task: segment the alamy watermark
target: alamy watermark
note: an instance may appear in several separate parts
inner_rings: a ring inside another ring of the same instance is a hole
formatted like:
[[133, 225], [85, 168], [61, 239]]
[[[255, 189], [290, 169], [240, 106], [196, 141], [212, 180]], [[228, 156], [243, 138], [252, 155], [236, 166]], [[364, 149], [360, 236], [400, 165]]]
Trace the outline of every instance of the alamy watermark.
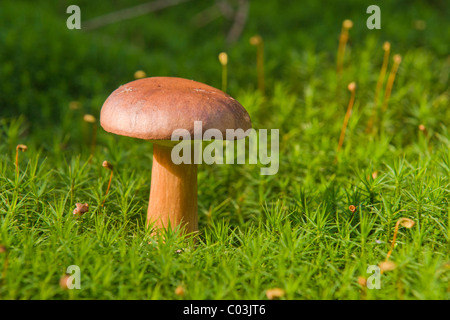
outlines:
[[374, 29], [381, 29], [381, 11], [379, 6], [375, 5], [371, 5], [367, 8], [366, 12], [367, 14], [371, 14], [367, 20], [366, 23], [367, 28], [371, 30]]
[[[256, 130], [252, 128], [245, 131], [242, 129], [226, 129], [225, 138], [220, 129], [208, 129], [203, 132], [202, 127], [202, 121], [194, 121], [194, 135], [192, 140], [189, 130], [183, 129], [177, 129], [172, 132], [171, 141], [181, 141], [173, 147], [171, 154], [171, 159], [174, 164], [200, 164], [204, 163], [209, 165], [214, 164], [245, 164], [248, 154], [248, 164], [260, 164], [268, 166], [260, 168], [261, 175], [273, 175], [277, 173], [279, 168], [279, 129], [270, 129], [270, 143], [268, 143], [268, 129], [262, 129]], [[210, 141], [210, 143], [203, 148], [202, 141]]]
[[[79, 6], [75, 5], [71, 5], [67, 7], [66, 13], [71, 15], [66, 19], [66, 24], [67, 28], [71, 30], [76, 29], [81, 29], [81, 10]], [[374, 29], [381, 29], [381, 11], [379, 6], [375, 5], [371, 5], [367, 7], [366, 12], [367, 14], [371, 14], [367, 20], [366, 23], [367, 28], [371, 30]]]
[[368, 267], [366, 271], [366, 273], [371, 274], [373, 274], [367, 278], [367, 280], [366, 285], [368, 289], [381, 289], [381, 270], [379, 266], [375, 265], [368, 265]]
[[79, 6], [75, 5], [71, 5], [67, 7], [66, 13], [71, 14], [66, 21], [66, 25], [68, 29], [72, 30], [73, 29], [81, 29], [81, 10]]
[[81, 276], [80, 267], [76, 265], [71, 265], [67, 267], [65, 276], [63, 276], [60, 280], [60, 285], [62, 288], [71, 290], [74, 289], [81, 289]]

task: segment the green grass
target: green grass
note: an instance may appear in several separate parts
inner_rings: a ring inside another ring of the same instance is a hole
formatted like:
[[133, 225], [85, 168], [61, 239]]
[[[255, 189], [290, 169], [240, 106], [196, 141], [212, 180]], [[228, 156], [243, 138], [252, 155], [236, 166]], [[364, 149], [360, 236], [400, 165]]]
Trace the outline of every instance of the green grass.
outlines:
[[[102, 102], [115, 87], [130, 79], [139, 65], [135, 63], [151, 49], [123, 45], [121, 35], [115, 43], [109, 36], [119, 27], [113, 26], [103, 34], [109, 47], [114, 49], [102, 63], [79, 69], [77, 65], [94, 57], [99, 35], [72, 35], [67, 45], [75, 50], [76, 64], [64, 64], [66, 52], [51, 54], [53, 67], [45, 66], [44, 76], [52, 82], [41, 88], [30, 85], [35, 91], [8, 99], [17, 88], [39, 82], [35, 71], [22, 73], [11, 83], [2, 85], [0, 132], [0, 243], [8, 249], [0, 255], [0, 299], [266, 299], [265, 290], [276, 287], [284, 289], [286, 299], [450, 299], [450, 121], [447, 47], [433, 38], [423, 39], [408, 27], [399, 28], [400, 35], [363, 33], [364, 27], [351, 30], [342, 80], [338, 83], [335, 60], [340, 22], [359, 11], [354, 6], [347, 13], [338, 10], [335, 27], [336, 32], [329, 34], [319, 28], [313, 32], [324, 41], [316, 48], [299, 32], [297, 41], [306, 41], [304, 47], [290, 46], [288, 39], [280, 36], [278, 49], [267, 44], [266, 67], [266, 95], [262, 96], [256, 89], [254, 50], [245, 34], [233, 50], [243, 55], [230, 55], [229, 92], [249, 111], [255, 129], [280, 129], [280, 166], [277, 175], [261, 176], [260, 165], [199, 165], [198, 181], [199, 221], [200, 232], [196, 242], [182, 237], [176, 232], [168, 232], [164, 243], [153, 240], [145, 226], [151, 176], [152, 146], [150, 142], [108, 134], [99, 127], [94, 157], [89, 161], [92, 126], [82, 120], [84, 113], [92, 113], [98, 118]], [[403, 58], [379, 134], [366, 133], [366, 127], [373, 110], [374, 92], [383, 55], [381, 47], [384, 40], [391, 41], [392, 52], [401, 54]], [[187, 65], [185, 55], [176, 61], [181, 68], [166, 63], [157, 70], [159, 74], [187, 76], [199, 68], [200, 57], [210, 56], [196, 78], [220, 87], [220, 66], [215, 45], [219, 37]], [[396, 221], [403, 216], [416, 221], [412, 229], [400, 228], [391, 258], [397, 268], [381, 275], [381, 290], [364, 290], [358, 283], [358, 277], [368, 277], [367, 267], [382, 262], [389, 251]], [[336, 153], [340, 132], [350, 95], [346, 87], [351, 80], [357, 82], [356, 99], [342, 150]], [[81, 268], [81, 290], [62, 290], [58, 282], [70, 264]], [[11, 46], [8, 52], [18, 70], [25, 70], [33, 51], [23, 46], [23, 67]], [[114, 175], [110, 191], [102, 208], [110, 172], [101, 166], [105, 159], [114, 165]], [[89, 203], [89, 212], [77, 220], [72, 214], [76, 202]], [[19, 175], [15, 170], [15, 148], [19, 143], [28, 145], [28, 150], [19, 154]], [[186, 50], [192, 47], [189, 36], [182, 36], [179, 45]], [[67, 104], [73, 100], [83, 101], [79, 110], [70, 110]], [[110, 65], [125, 58], [131, 60], [109, 72]], [[408, 9], [403, 19], [416, 18], [415, 9]], [[3, 65], [2, 78], [12, 77], [13, 72]], [[440, 14], [422, 4], [427, 17]], [[185, 296], [177, 296], [174, 289], [180, 285], [185, 288]], [[252, 8], [253, 13], [270, 11], [271, 6]], [[76, 50], [78, 44], [87, 41], [94, 47]], [[158, 61], [146, 62], [149, 68], [165, 61], [162, 55]], [[248, 33], [259, 30], [250, 19]], [[54, 24], [61, 18], [46, 11]], [[33, 102], [46, 111], [38, 116]], [[161, 48], [177, 50], [168, 43], [160, 43]], [[262, 34], [271, 39], [271, 32], [261, 27]], [[418, 129], [421, 123], [427, 128], [426, 134]], [[183, 13], [175, 10], [170, 20]], [[140, 25], [131, 21], [128, 30]], [[399, 43], [399, 39], [410, 39], [411, 43]], [[69, 74], [54, 79], [61, 71]], [[349, 209], [350, 205], [357, 206], [354, 214]], [[68, 31], [61, 31], [62, 40]]]

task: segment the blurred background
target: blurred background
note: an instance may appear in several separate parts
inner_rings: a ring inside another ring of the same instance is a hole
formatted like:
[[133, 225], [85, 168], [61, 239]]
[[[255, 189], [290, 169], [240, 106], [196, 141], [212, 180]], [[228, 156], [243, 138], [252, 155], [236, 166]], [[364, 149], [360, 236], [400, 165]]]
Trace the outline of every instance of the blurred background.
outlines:
[[[221, 67], [217, 59], [219, 52], [226, 51], [229, 57], [228, 70], [228, 93], [235, 96], [243, 90], [256, 89], [255, 47], [248, 42], [253, 35], [260, 34], [264, 41], [265, 70], [267, 92], [272, 91], [275, 81], [300, 81], [308, 81], [307, 77], [302, 77], [303, 54], [308, 51], [310, 58], [316, 54], [331, 62], [335, 62], [340, 30], [343, 19], [350, 19], [354, 22], [348, 46], [379, 46], [388, 39], [393, 45], [393, 53], [422, 47], [435, 58], [444, 58], [449, 52], [450, 36], [448, 2], [444, 0], [424, 1], [376, 1], [381, 10], [381, 30], [367, 30], [367, 8], [372, 1], [326, 1], [306, 0], [302, 1], [190, 0], [143, 1], [132, 0], [96, 1], [80, 0], [72, 1], [3, 1], [0, 5], [0, 41], [1, 45], [0, 64], [0, 119], [4, 120], [21, 116], [25, 134], [44, 128], [51, 135], [55, 133], [49, 127], [60, 128], [60, 122], [73, 120], [64, 116], [72, 102], [72, 108], [98, 117], [102, 104], [109, 94], [120, 85], [133, 80], [135, 71], [142, 70], [149, 76], [175, 76], [193, 79], [220, 88], [221, 84]], [[81, 10], [81, 30], [69, 30], [66, 26], [68, 5], [78, 5]], [[378, 48], [373, 57], [367, 56], [368, 60], [381, 59]], [[370, 71], [362, 69], [360, 73]]]

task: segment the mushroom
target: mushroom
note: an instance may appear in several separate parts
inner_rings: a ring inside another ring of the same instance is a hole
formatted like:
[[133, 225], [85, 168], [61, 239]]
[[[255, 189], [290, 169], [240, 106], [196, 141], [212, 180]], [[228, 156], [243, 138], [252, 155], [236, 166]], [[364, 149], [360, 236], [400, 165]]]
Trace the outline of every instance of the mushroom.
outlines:
[[[202, 121], [202, 127], [201, 138], [207, 129], [218, 129], [226, 138], [226, 129], [236, 130], [241, 129], [245, 132], [251, 128], [251, 121], [247, 112], [240, 103], [225, 93], [208, 85], [191, 80], [172, 77], [152, 77], [135, 80], [119, 87], [107, 99], [101, 108], [100, 123], [105, 131], [120, 135], [153, 141], [153, 159], [149, 202], [147, 216], [147, 227], [151, 225], [157, 230], [170, 227], [174, 229], [180, 227], [188, 234], [198, 231], [197, 195], [197, 166], [195, 162], [175, 164], [172, 160], [171, 154], [173, 147], [180, 142], [171, 140], [173, 132], [178, 129], [188, 130], [191, 140], [198, 137], [201, 132], [195, 132], [194, 121]], [[238, 139], [244, 138], [245, 134], [233, 138]]]

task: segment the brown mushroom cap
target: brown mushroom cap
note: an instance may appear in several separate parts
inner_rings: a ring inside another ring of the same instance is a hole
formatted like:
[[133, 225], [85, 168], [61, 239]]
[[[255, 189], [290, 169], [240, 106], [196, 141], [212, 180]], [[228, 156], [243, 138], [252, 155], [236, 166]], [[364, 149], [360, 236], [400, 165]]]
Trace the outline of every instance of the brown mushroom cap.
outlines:
[[102, 106], [100, 118], [101, 126], [107, 131], [115, 134], [149, 140], [170, 140], [174, 129], [186, 129], [194, 139], [194, 121], [202, 121], [202, 134], [209, 129], [217, 129], [221, 131], [224, 140], [226, 137], [226, 129], [241, 129], [245, 131], [251, 127], [251, 121], [247, 112], [239, 102], [225, 93], [213, 87], [191, 80], [172, 77], [152, 77], [133, 81], [121, 86], [110, 95]]

